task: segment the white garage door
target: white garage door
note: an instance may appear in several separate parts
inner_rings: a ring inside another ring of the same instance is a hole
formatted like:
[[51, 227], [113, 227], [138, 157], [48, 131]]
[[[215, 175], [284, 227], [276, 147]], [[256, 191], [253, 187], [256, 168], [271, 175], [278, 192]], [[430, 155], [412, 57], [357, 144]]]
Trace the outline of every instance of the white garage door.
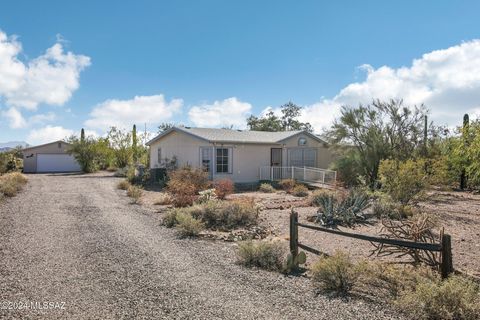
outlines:
[[77, 172], [82, 170], [79, 165], [73, 156], [66, 154], [37, 154], [37, 172]]

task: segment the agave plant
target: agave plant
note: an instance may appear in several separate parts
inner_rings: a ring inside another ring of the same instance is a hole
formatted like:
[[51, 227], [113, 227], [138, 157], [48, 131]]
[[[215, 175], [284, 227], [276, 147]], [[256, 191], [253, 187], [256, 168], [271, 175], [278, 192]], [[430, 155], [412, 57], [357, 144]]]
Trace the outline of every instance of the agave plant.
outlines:
[[356, 190], [352, 190], [342, 200], [333, 194], [325, 194], [318, 198], [317, 201], [320, 207], [317, 213], [317, 222], [327, 226], [338, 225], [343, 225], [350, 226], [365, 219], [364, 211], [369, 207], [369, 197], [364, 193]]

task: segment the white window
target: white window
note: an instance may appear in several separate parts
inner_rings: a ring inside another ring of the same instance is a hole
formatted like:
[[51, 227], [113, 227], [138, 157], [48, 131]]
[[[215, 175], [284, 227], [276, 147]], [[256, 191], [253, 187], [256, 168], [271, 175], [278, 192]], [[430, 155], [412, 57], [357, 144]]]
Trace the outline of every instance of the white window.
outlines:
[[161, 148], [158, 148], [157, 153], [157, 161], [160, 165], [161, 161]]
[[216, 148], [215, 159], [216, 173], [231, 173], [232, 171], [231, 160], [232, 149], [230, 148]]
[[303, 146], [307, 145], [307, 139], [303, 137], [302, 137], [298, 139], [298, 144], [299, 146]]
[[298, 148], [300, 149], [289, 149], [288, 156], [288, 166], [303, 167], [303, 166], [310, 167], [316, 167], [316, 150], [314, 149], [303, 149]]

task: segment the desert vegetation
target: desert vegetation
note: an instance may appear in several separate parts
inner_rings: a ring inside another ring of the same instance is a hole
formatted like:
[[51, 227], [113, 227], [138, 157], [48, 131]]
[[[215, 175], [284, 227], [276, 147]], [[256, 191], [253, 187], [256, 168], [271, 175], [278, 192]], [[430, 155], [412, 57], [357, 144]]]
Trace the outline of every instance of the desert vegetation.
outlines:
[[24, 187], [28, 180], [26, 176], [18, 172], [12, 172], [0, 175], [0, 198], [7, 197], [12, 197], [16, 195]]
[[115, 127], [111, 127], [106, 137], [100, 137], [86, 136], [84, 130], [82, 129], [80, 136], [71, 136], [68, 140], [72, 145], [68, 152], [74, 156], [84, 172], [90, 173], [100, 170], [119, 171], [119, 175], [125, 176], [128, 170], [140, 164], [148, 168], [148, 149], [138, 141], [144, 140], [143, 134], [137, 134], [136, 126], [134, 125], [132, 131], [124, 131]]

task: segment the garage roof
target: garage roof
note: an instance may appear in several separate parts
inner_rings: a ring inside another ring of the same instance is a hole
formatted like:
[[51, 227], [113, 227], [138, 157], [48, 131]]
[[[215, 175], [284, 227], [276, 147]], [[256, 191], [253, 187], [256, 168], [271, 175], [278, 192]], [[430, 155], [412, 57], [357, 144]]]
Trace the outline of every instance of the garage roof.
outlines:
[[58, 140], [56, 141], [55, 141], [47, 143], [40, 145], [32, 146], [22, 149], [22, 151], [24, 151], [34, 149], [45, 146], [53, 144], [59, 143], [59, 142], [67, 145], [71, 145], [71, 144], [62, 140]]

